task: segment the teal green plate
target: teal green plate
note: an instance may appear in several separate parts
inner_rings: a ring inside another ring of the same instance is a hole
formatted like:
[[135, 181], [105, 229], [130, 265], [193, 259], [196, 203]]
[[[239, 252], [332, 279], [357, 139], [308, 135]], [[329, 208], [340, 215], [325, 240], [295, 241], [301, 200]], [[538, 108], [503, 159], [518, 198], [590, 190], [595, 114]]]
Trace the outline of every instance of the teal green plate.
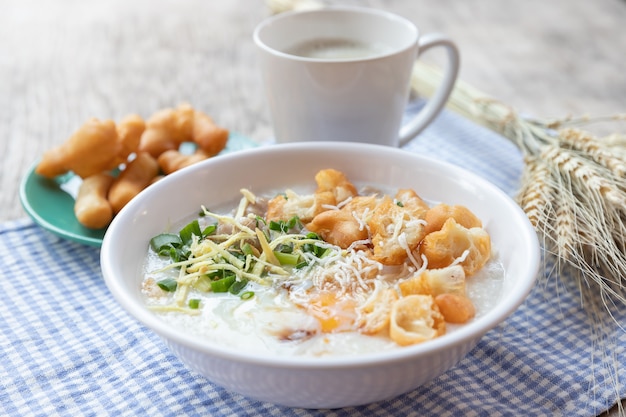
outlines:
[[[94, 230], [86, 228], [79, 223], [74, 214], [74, 198], [80, 184], [80, 178], [71, 173], [51, 179], [45, 178], [35, 173], [36, 163], [29, 170], [20, 185], [20, 198], [22, 206], [30, 217], [43, 228], [63, 238], [90, 246], [100, 247], [107, 228]], [[231, 132], [227, 145], [221, 154], [259, 146], [256, 142], [242, 135]]]

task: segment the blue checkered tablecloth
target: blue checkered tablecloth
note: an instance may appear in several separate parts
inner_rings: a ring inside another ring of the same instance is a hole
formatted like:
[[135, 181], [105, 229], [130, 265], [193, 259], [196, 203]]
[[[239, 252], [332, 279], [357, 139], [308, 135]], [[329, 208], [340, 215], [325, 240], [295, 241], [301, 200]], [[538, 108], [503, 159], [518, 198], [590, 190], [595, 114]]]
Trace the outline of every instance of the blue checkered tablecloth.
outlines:
[[[587, 320], [574, 286], [566, 277], [542, 277], [522, 307], [502, 324], [487, 334], [462, 362], [429, 384], [395, 399], [360, 407], [334, 410], [308, 410], [284, 408], [251, 400], [216, 386], [202, 376], [188, 370], [167, 348], [163, 341], [129, 317], [115, 301], [103, 282], [99, 266], [99, 249], [63, 240], [43, 230], [27, 219], [0, 224], [0, 415], [21, 416], [80, 415], [145, 416], [240, 416], [245, 415], [322, 416], [594, 416], [609, 408], [619, 397], [626, 398], [626, 333], [619, 329], [604, 334], [611, 345], [610, 356], [596, 344], [598, 336]], [[512, 196], [516, 191], [523, 163], [517, 149], [506, 140], [445, 110], [430, 127], [404, 148], [454, 163], [489, 179]], [[626, 312], [617, 319], [626, 322]]]

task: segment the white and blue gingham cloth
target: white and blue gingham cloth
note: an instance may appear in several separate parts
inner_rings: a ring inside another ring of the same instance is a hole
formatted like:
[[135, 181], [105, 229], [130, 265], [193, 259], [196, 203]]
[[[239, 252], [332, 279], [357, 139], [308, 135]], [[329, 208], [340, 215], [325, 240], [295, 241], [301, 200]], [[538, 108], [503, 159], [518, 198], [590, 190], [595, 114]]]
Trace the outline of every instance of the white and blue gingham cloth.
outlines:
[[[525, 303], [502, 324], [487, 334], [463, 361], [431, 383], [395, 399], [359, 407], [333, 410], [306, 410], [285, 408], [248, 399], [219, 387], [185, 367], [168, 349], [162, 340], [136, 322], [121, 309], [104, 284], [99, 267], [99, 249], [63, 240], [43, 230], [27, 219], [0, 223], [0, 415], [19, 416], [83, 415], [100, 416], [317, 416], [594, 416], [609, 408], [619, 397], [626, 398], [626, 333], [618, 329], [606, 336], [614, 342], [608, 358], [593, 341], [596, 337], [581, 307], [573, 284], [566, 288], [567, 279], [541, 278]], [[505, 139], [444, 110], [433, 124], [404, 148], [457, 164], [490, 180], [511, 195], [517, 190], [522, 164], [519, 151]], [[617, 319], [626, 322], [626, 311]]]

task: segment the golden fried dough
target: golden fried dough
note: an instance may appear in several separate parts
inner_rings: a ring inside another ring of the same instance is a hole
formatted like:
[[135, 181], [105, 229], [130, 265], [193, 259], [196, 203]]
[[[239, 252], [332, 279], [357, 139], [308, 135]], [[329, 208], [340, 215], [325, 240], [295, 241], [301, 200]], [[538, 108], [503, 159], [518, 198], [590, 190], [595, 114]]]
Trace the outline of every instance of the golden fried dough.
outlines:
[[196, 143], [201, 150], [209, 157], [216, 155], [222, 151], [225, 147], [229, 137], [229, 131], [215, 124], [213, 120], [207, 115], [195, 110], [193, 118], [193, 124], [191, 140]]
[[413, 213], [417, 217], [421, 217], [423, 216], [421, 212], [427, 212], [430, 208], [427, 203], [423, 201], [415, 191], [411, 189], [401, 189], [397, 191], [395, 196], [395, 200], [400, 203], [399, 205], [405, 208]]
[[[269, 201], [266, 218], [269, 220], [287, 220], [296, 215], [303, 224], [307, 225], [319, 214], [334, 207], [347, 199], [357, 195], [357, 191], [353, 184], [349, 182], [343, 173], [332, 169], [319, 170], [315, 177], [317, 188], [313, 195], [299, 195], [292, 190], [286, 190], [284, 195], [279, 195]], [[327, 218], [323, 223], [328, 223]]]
[[316, 193], [331, 192], [334, 197], [335, 201], [334, 205], [338, 204], [349, 198], [357, 195], [356, 187], [352, 184], [342, 172], [332, 169], [325, 169], [318, 172], [315, 177], [316, 182], [318, 186]]
[[119, 156], [121, 160], [120, 163], [125, 162], [130, 155], [138, 150], [141, 136], [145, 130], [145, 121], [139, 116], [135, 114], [131, 114], [122, 119], [117, 125], [118, 139], [121, 145], [121, 150]]
[[116, 215], [129, 201], [150, 184], [157, 175], [159, 170], [157, 161], [147, 152], [139, 152], [134, 160], [130, 162], [127, 166], [114, 181], [109, 191], [108, 199]]
[[307, 228], [311, 231], [317, 233], [325, 241], [338, 246], [344, 249], [348, 248], [353, 242], [367, 239], [369, 235], [368, 230], [362, 227], [359, 222], [352, 213], [346, 210], [327, 210], [315, 216], [311, 222], [307, 224]]
[[375, 334], [387, 328], [390, 322], [392, 308], [398, 297], [395, 290], [389, 288], [382, 289], [373, 295], [367, 303], [361, 307], [357, 321], [357, 326], [360, 332], [366, 334]]
[[367, 196], [358, 196], [358, 195], [351, 198], [341, 209], [352, 213], [363, 222], [366, 227], [367, 219], [369, 218], [381, 201], [381, 199], [375, 195]]
[[454, 218], [457, 224], [469, 229], [475, 227], [482, 227], [482, 223], [466, 206], [456, 205], [451, 206], [446, 204], [439, 204], [429, 209], [426, 214], [425, 219], [427, 223], [425, 227], [425, 231], [427, 234], [441, 229], [448, 218]]
[[50, 178], [72, 171], [83, 179], [95, 174], [115, 168], [119, 162], [119, 156], [123, 146], [119, 142], [115, 123], [111, 120], [101, 121], [92, 117], [84, 124], [65, 142], [59, 146], [51, 149], [44, 154], [35, 171], [42, 176]]
[[163, 153], [170, 150], [178, 150], [181, 144], [185, 142], [194, 142], [203, 153], [210, 157], [216, 155], [225, 148], [229, 135], [229, 131], [215, 124], [209, 116], [193, 108], [187, 104], [182, 104], [175, 108], [162, 109], [151, 116], [146, 123], [146, 127], [139, 144], [139, 151], [148, 152], [156, 159]]
[[[71, 171], [84, 180], [82, 196], [75, 202], [75, 212], [80, 223], [90, 228], [101, 228], [106, 216], [106, 205], [100, 198], [105, 178], [121, 169], [121, 174], [113, 183], [106, 197], [115, 214], [135, 195], [148, 185], [161, 177], [156, 175], [160, 165], [164, 175], [217, 154], [225, 147], [229, 136], [228, 130], [216, 125], [209, 116], [194, 109], [187, 103], [174, 108], [169, 108], [157, 111], [146, 122], [137, 114], [126, 115], [117, 125], [111, 120], [89, 119], [62, 144], [45, 152], [35, 169], [36, 173], [49, 179]], [[183, 155], [178, 150], [182, 142], [194, 142], [197, 149], [193, 155]], [[168, 150], [172, 151], [162, 157], [158, 165], [155, 159]], [[153, 156], [148, 159], [144, 154]]]
[[332, 193], [322, 193], [310, 195], [299, 195], [292, 190], [286, 190], [284, 194], [279, 194], [268, 202], [268, 209], [266, 215], [267, 221], [288, 220], [296, 215], [304, 225], [312, 221], [315, 216], [328, 209], [324, 206], [334, 206], [335, 199]]
[[146, 152], [155, 158], [167, 150], [177, 150], [183, 142], [191, 140], [193, 128], [194, 112], [193, 108], [188, 105], [184, 104], [174, 108], [169, 108], [160, 110], [153, 114], [146, 122], [146, 128], [141, 137], [138, 150], [141, 152]]
[[484, 229], [477, 227], [468, 229], [457, 223], [453, 218], [449, 218], [444, 224], [441, 230], [428, 234], [423, 240], [418, 251], [427, 258], [429, 268], [437, 269], [449, 266], [463, 256], [465, 251], [468, 251], [467, 255], [459, 264], [463, 267], [466, 278], [472, 275], [484, 266], [490, 257], [491, 249], [491, 243], [489, 235]]
[[172, 173], [178, 170], [209, 158], [209, 155], [200, 149], [196, 150], [193, 154], [184, 154], [176, 150], [172, 149], [164, 152], [156, 159], [162, 172], [167, 175]]
[[445, 293], [435, 296], [435, 302], [444, 318], [446, 322], [457, 324], [462, 324], [467, 322], [475, 316], [475, 307], [468, 297], [462, 295]]
[[386, 265], [398, 265], [404, 262], [408, 256], [408, 252], [412, 252], [418, 245], [425, 235], [421, 217], [425, 211], [420, 209], [413, 210], [409, 207], [401, 207], [389, 197], [385, 196], [369, 218], [367, 222], [371, 235], [372, 243], [374, 247], [374, 259]]
[[[369, 228], [367, 224], [368, 215], [372, 213], [379, 203], [377, 196], [355, 196], [350, 199], [348, 203], [338, 210], [335, 209], [324, 211], [317, 215], [307, 226], [310, 230], [319, 234], [324, 240], [337, 245], [344, 249], [348, 248], [354, 242], [368, 239], [370, 235]], [[331, 198], [326, 191], [315, 195], [319, 197], [324, 196]]]
[[419, 294], [436, 296], [440, 294], [451, 293], [465, 295], [465, 273], [463, 267], [459, 265], [455, 265], [439, 269], [427, 269], [421, 272], [405, 281], [399, 283], [399, 288], [402, 295], [405, 296], [413, 294]]
[[445, 320], [434, 301], [432, 296], [426, 295], [409, 295], [398, 300], [394, 303], [391, 311], [389, 332], [391, 339], [401, 346], [405, 346], [424, 342], [439, 336], [445, 333]]
[[84, 179], [79, 188], [74, 207], [74, 212], [79, 223], [88, 228], [93, 229], [98, 229], [106, 227], [110, 222], [113, 216], [113, 210], [107, 198], [108, 191], [113, 181], [113, 177], [107, 173], [101, 173], [90, 176]]

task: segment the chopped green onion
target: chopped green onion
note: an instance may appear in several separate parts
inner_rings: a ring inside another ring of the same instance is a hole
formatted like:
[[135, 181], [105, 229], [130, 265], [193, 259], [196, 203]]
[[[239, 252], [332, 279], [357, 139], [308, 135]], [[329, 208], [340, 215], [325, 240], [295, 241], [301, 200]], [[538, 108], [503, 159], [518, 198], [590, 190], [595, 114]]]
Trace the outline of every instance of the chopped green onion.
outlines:
[[172, 278], [167, 278], [165, 279], [157, 282], [157, 285], [164, 291], [169, 292], [173, 292], [175, 291], [177, 287], [177, 283], [176, 279]]
[[229, 250], [228, 253], [229, 253], [236, 258], [244, 262], [245, 262], [246, 256], [243, 252], [236, 250]]
[[297, 226], [295, 225], [301, 225], [299, 218], [296, 216], [295, 216], [291, 218], [287, 223], [288, 228], [291, 229], [295, 227]]
[[246, 300], [252, 298], [254, 296], [254, 292], [250, 291], [248, 291], [241, 294], [240, 297], [242, 300]]
[[[323, 250], [321, 252], [318, 256], [320, 259], [325, 257], [329, 255], [332, 251], [332, 249], [330, 248], [325, 248], [325, 249], [318, 246], [315, 247]], [[316, 254], [317, 256], [317, 251]]]
[[182, 244], [182, 240], [178, 235], [169, 233], [164, 233], [153, 237], [150, 241], [150, 245], [152, 249], [156, 252], [160, 254], [163, 249], [168, 248], [172, 246], [179, 246]]
[[184, 244], [188, 244], [191, 243], [193, 235], [200, 237], [202, 237], [202, 233], [197, 219], [191, 222], [181, 229], [179, 233], [181, 239]]
[[178, 248], [170, 247], [169, 249], [165, 249], [158, 253], [162, 256], [169, 255], [173, 262], [180, 262], [181, 260], [185, 260], [189, 258], [190, 254], [190, 250], [185, 250]]
[[241, 280], [239, 281], [235, 281], [230, 287], [228, 291], [232, 294], [236, 295], [237, 294], [243, 290], [246, 286], [248, 282], [247, 280]]
[[245, 243], [241, 248], [242, 251], [244, 255], [253, 255], [254, 253], [253, 247], [249, 243]]
[[317, 245], [315, 244], [304, 244], [302, 248], [305, 252], [313, 253], [316, 257], [320, 258], [328, 254], [329, 252], [329, 248], [325, 248]]
[[171, 247], [164, 247], [159, 250], [158, 253], [159, 256], [170, 256], [171, 258], [171, 251], [176, 251], [176, 249]]
[[401, 201], [398, 201], [397, 200], [396, 205], [400, 207], [404, 207], [404, 205]]
[[289, 230], [285, 228], [285, 222], [281, 220], [277, 221], [276, 221], [271, 220], [269, 224], [269, 229], [274, 231], [283, 232], [283, 233]]
[[217, 229], [217, 225], [216, 224], [212, 224], [208, 226], [203, 230], [202, 231], [202, 237], [205, 237], [210, 235], [214, 233]]
[[189, 308], [194, 309], [198, 309], [200, 304], [201, 299], [190, 299], [188, 303]]
[[224, 278], [214, 281], [211, 282], [211, 287], [212, 291], [216, 293], [220, 293], [227, 292], [232, 284], [235, 282], [236, 278], [233, 274], [232, 276], [228, 276]]
[[225, 269], [218, 269], [206, 274], [207, 278], [208, 277], [213, 281], [214, 281], [229, 277], [234, 277], [236, 274], [232, 271]]
[[274, 221], [270, 221], [269, 228], [271, 230], [283, 233], [287, 233], [287, 232], [295, 227], [300, 224], [299, 218], [296, 215], [287, 221], [283, 220]]
[[256, 228], [259, 228], [266, 224], [266, 220], [262, 217], [257, 215], [256, 218], [256, 223], [255, 221]]
[[279, 244], [276, 248], [275, 252], [288, 253], [292, 253], [294, 248], [293, 249], [293, 244]]
[[273, 252], [275, 256], [278, 260], [281, 265], [297, 265], [298, 263], [299, 258], [300, 258], [298, 254], [289, 253], [285, 253], [276, 251], [273, 251]]

